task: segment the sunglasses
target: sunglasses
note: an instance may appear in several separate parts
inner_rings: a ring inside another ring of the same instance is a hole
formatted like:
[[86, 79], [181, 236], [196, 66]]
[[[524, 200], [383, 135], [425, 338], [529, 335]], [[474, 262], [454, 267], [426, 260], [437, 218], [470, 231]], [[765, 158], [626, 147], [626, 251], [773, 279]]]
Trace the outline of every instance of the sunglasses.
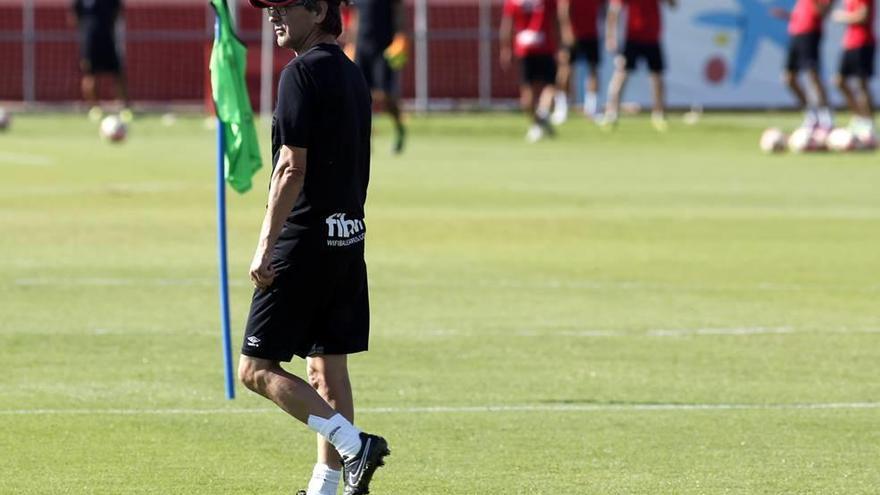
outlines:
[[283, 17], [288, 13], [291, 8], [305, 5], [303, 1], [299, 1], [282, 7], [270, 7], [266, 8], [267, 14], [271, 17]]

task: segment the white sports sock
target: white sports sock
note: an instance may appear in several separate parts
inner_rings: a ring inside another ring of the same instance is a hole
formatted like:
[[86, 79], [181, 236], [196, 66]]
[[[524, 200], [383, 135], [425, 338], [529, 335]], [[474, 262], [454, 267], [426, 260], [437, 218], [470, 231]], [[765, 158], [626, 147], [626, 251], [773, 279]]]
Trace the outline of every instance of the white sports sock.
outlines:
[[343, 458], [351, 457], [357, 454], [361, 448], [360, 431], [355, 427], [342, 415], [337, 413], [329, 419], [325, 419], [311, 414], [308, 418], [308, 427], [319, 434], [332, 444]]
[[809, 107], [804, 113], [804, 119], [801, 126], [805, 128], [810, 128], [815, 127], [818, 123], [818, 115], [817, 110], [813, 107]]
[[554, 104], [558, 112], [559, 111], [567, 111], [568, 104], [567, 93], [561, 90], [556, 90], [554, 97]]
[[584, 112], [588, 115], [596, 115], [598, 108], [598, 97], [597, 93], [593, 92], [587, 92], [585, 96], [584, 105]]
[[820, 127], [828, 129], [832, 128], [834, 125], [834, 121], [832, 113], [829, 107], [822, 107], [818, 109], [817, 116]]
[[338, 490], [339, 483], [341, 479], [341, 471], [332, 469], [325, 464], [318, 463], [314, 466], [312, 477], [308, 485], [307, 491], [307, 495], [336, 495]]

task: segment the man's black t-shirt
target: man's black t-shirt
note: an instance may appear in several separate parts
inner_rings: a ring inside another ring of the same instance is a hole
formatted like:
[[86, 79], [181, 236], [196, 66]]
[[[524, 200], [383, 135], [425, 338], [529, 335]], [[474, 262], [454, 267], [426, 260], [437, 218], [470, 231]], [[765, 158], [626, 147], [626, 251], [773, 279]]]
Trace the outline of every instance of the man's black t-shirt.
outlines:
[[392, 42], [394, 35], [393, 3], [401, 0], [357, 0], [356, 4], [358, 20], [357, 39], [356, 45], [358, 50], [369, 54], [376, 54], [385, 50]]
[[74, 0], [73, 7], [77, 17], [80, 28], [84, 31], [100, 31], [109, 33], [113, 32], [115, 21], [122, 7], [121, 0]]
[[274, 257], [289, 261], [294, 254], [331, 250], [362, 250], [365, 231], [364, 210], [370, 169], [371, 103], [369, 91], [359, 69], [336, 44], [320, 44], [299, 55], [284, 68], [281, 74], [272, 128], [273, 169], [277, 163], [282, 145], [307, 149], [307, 163], [303, 189], [285, 224], [275, 248]]

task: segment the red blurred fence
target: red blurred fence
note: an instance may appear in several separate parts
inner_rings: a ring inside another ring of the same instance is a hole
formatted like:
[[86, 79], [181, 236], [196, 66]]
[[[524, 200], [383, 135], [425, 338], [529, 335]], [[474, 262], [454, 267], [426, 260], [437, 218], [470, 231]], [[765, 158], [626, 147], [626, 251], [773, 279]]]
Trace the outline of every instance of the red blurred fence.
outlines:
[[[197, 102], [207, 98], [207, 66], [213, 35], [213, 12], [205, 1], [129, 0], [126, 4], [124, 28], [122, 35], [131, 99], [141, 102]], [[64, 102], [79, 100], [78, 49], [76, 31], [69, 23], [69, 1], [49, 0], [34, 0], [33, 30], [28, 30], [23, 0], [0, 0], [0, 59], [3, 69], [0, 78], [0, 100], [23, 101], [29, 97], [38, 102]], [[479, 0], [439, 2], [432, 0], [428, 3], [427, 58], [428, 62], [427, 95], [430, 99], [477, 99], [479, 95]], [[249, 47], [248, 82], [256, 108], [260, 79], [260, 33], [265, 20], [260, 11], [241, 4], [238, 11], [240, 37]], [[503, 74], [497, 62], [497, 43], [492, 33], [491, 98], [513, 98], [516, 93], [516, 74]], [[401, 89], [405, 99], [415, 96], [415, 52], [402, 74]], [[291, 57], [291, 52], [274, 48], [275, 76]], [[491, 9], [492, 25], [497, 27], [501, 5], [494, 2]], [[27, 76], [26, 53], [32, 53], [31, 76]], [[98, 87], [103, 95], [111, 94], [106, 80]], [[409, 18], [412, 22], [413, 7], [408, 4]]]

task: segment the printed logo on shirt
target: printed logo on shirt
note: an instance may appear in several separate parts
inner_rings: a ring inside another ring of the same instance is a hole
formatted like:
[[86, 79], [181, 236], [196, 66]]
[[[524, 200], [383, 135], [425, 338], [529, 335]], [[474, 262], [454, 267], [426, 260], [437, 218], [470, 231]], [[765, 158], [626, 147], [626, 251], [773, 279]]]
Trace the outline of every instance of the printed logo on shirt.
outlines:
[[346, 219], [346, 213], [336, 213], [327, 217], [325, 221], [328, 229], [327, 234], [327, 245], [334, 247], [343, 247], [352, 245], [363, 241], [365, 237], [365, 226], [362, 219]]
[[544, 33], [534, 30], [523, 30], [516, 35], [516, 43], [522, 46], [535, 46], [543, 44], [545, 40], [545, 36]]
[[247, 338], [247, 345], [253, 347], [259, 347], [259, 343], [262, 341], [258, 337], [252, 336], [251, 336]]

